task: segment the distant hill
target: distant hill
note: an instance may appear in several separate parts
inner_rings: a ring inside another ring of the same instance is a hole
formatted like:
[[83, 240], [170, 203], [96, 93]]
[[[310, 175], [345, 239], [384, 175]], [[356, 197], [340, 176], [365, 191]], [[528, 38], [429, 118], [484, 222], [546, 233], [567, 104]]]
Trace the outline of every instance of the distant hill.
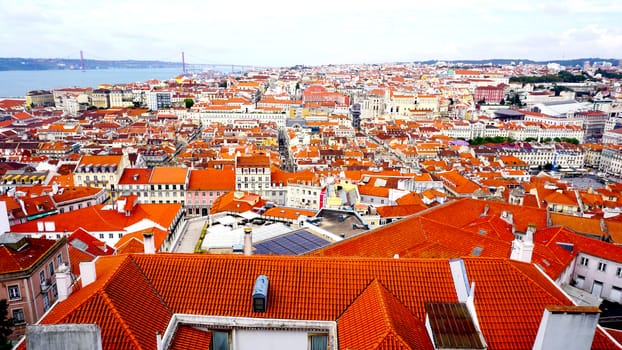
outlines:
[[[17, 70], [56, 70], [71, 69], [76, 70], [80, 69], [80, 59], [44, 58], [0, 58], [0, 71]], [[165, 68], [180, 67], [181, 63], [172, 62], [156, 61], [124, 60], [95, 60], [85, 59], [84, 62], [85, 69], [100, 69], [123, 68]]]
[[540, 64], [557, 63], [563, 66], [570, 67], [578, 66], [583, 67], [584, 61], [589, 61], [592, 65], [596, 62], [610, 62], [613, 66], [618, 66], [620, 62], [620, 59], [606, 58], [579, 58], [575, 59], [550, 60], [542, 61], [537, 61], [526, 59], [495, 59], [473, 60], [448, 60], [450, 61], [440, 60], [414, 61], [414, 63], [430, 64], [434, 64], [440, 61], [445, 62], [450, 65], [460, 65], [460, 64], [476, 66], [499, 65], [506, 65], [514, 63], [517, 64], [521, 62], [525, 64]]
[[[407, 62], [403, 61], [397, 63], [411, 63], [434, 64], [440, 61], [447, 63], [449, 65], [463, 65], [476, 66], [505, 65], [514, 63], [537, 64], [557, 63], [563, 66], [583, 66], [584, 62], [589, 60], [591, 64], [598, 62], [609, 62], [615, 66], [619, 66], [620, 60], [609, 58], [605, 59], [601, 58], [580, 58], [578, 59], [535, 61], [526, 59], [496, 59], [474, 60], [432, 60]], [[80, 59], [46, 58], [0, 58], [0, 71], [17, 70], [61, 70], [65, 69], [76, 70], [80, 69]], [[151, 61], [131, 60], [99, 60], [85, 59], [84, 62], [85, 69], [136, 68], [174, 68], [182, 66], [180, 62]]]

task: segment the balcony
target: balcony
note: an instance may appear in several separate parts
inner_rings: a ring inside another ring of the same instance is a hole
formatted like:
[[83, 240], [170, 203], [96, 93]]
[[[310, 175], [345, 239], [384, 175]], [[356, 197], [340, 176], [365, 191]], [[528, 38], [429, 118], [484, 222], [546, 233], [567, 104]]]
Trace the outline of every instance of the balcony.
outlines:
[[51, 288], [52, 284], [52, 282], [50, 278], [46, 279], [47, 280], [42, 281], [40, 286], [41, 288], [41, 293], [45, 293], [46, 292]]

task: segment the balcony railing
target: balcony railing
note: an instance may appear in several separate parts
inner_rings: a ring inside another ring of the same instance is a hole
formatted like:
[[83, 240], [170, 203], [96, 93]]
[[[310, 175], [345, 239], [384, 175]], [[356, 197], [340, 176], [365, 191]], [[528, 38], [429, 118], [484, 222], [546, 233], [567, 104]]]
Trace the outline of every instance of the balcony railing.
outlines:
[[40, 286], [41, 288], [41, 293], [43, 293], [47, 292], [52, 285], [51, 278], [50, 280], [49, 278], [43, 281], [42, 281]]

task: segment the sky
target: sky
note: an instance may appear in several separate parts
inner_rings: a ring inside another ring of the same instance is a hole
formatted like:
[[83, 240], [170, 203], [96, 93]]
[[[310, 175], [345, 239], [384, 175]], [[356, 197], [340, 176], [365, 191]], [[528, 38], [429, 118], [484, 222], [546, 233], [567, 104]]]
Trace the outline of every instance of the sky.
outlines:
[[592, 57], [609, 58], [622, 58], [622, 0], [534, 0], [512, 1], [487, 0], [469, 1], [439, 0], [424, 1], [402, 0], [328, 0], [294, 1], [269, 0], [261, 1], [237, 0], [108, 0], [104, 1], [66, 0], [0, 0], [0, 57], [65, 58], [79, 58], [81, 49], [87, 59], [119, 59], [179, 61], [184, 51], [186, 63], [232, 64], [262, 66], [314, 65], [354, 63], [379, 63], [401, 61], [482, 59], [500, 58], [552, 60]]

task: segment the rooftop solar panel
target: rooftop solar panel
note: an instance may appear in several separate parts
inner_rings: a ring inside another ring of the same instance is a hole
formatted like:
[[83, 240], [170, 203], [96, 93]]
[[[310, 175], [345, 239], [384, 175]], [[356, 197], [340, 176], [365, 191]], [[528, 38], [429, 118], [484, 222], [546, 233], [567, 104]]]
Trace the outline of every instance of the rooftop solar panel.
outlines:
[[298, 255], [306, 253], [321, 247], [329, 245], [331, 242], [304, 230], [300, 230], [258, 243], [254, 245], [256, 254], [292, 255]]

